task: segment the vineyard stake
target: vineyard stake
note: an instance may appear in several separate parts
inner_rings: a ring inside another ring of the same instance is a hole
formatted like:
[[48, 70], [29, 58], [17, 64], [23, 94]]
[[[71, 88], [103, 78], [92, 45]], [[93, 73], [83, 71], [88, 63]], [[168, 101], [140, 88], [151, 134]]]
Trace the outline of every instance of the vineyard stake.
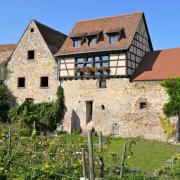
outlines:
[[99, 136], [99, 146], [101, 153], [99, 162], [99, 166], [100, 178], [103, 179], [104, 177], [104, 163], [103, 158], [102, 145], [103, 145], [102, 142], [103, 144], [102, 139], [102, 133], [100, 130], [98, 134]]
[[122, 158], [121, 162], [120, 175], [120, 179], [122, 179], [124, 170], [124, 165], [126, 152], [126, 145], [125, 143], [123, 147]]
[[94, 168], [94, 159], [93, 155], [94, 157], [93, 152], [93, 143], [92, 136], [92, 132], [90, 129], [88, 132], [88, 141], [89, 155], [89, 166], [90, 180], [94, 180], [95, 179]]
[[11, 142], [11, 130], [9, 128], [8, 139], [8, 152], [7, 153], [9, 157], [10, 154]]
[[33, 125], [33, 130], [36, 130], [36, 122], [34, 120]]
[[101, 150], [102, 146], [102, 133], [103, 132], [99, 131], [99, 147]]
[[85, 150], [86, 149], [82, 148], [82, 154], [83, 168], [83, 177], [85, 180], [86, 176], [86, 161], [85, 154]]

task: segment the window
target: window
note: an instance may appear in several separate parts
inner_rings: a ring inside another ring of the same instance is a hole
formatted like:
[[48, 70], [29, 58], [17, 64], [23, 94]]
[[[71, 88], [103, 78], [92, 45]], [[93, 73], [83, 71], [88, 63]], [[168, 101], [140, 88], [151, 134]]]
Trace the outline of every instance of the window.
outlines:
[[30, 50], [29, 52], [28, 50], [28, 58], [29, 60], [34, 59], [34, 50]]
[[[75, 74], [79, 76], [80, 75], [93, 75], [97, 76], [101, 75], [105, 75], [105, 76], [109, 75], [109, 56], [97, 56], [93, 57], [86, 57], [76, 58], [75, 68], [76, 66], [77, 70], [75, 73]], [[81, 69], [82, 67], [82, 71]]]
[[18, 79], [18, 88], [25, 88], [25, 77], [21, 77], [19, 78]]
[[34, 32], [34, 28], [30, 28], [32, 29], [29, 31]]
[[119, 135], [119, 124], [115, 124], [117, 123], [113, 124], [112, 125], [112, 135]]
[[81, 46], [81, 39], [76, 39], [74, 40], [73, 41], [73, 47], [75, 47], [76, 48]]
[[99, 82], [99, 88], [106, 88], [106, 80], [102, 79], [100, 79]]
[[32, 98], [25, 98], [25, 102], [33, 102], [34, 99]]
[[96, 44], [97, 42], [97, 37], [89, 37], [88, 40], [88, 46], [92, 46]]
[[48, 77], [41, 77], [40, 86], [40, 87], [44, 87], [42, 88], [47, 87], [49, 86], [48, 81]]
[[88, 124], [91, 120], [92, 122], [93, 108], [93, 101], [86, 101], [86, 124]]
[[113, 34], [109, 36], [109, 42], [110, 44], [114, 44], [114, 43], [118, 42], [119, 36], [118, 34]]
[[147, 108], [147, 104], [144, 100], [144, 102], [140, 102], [140, 109], [146, 109]]

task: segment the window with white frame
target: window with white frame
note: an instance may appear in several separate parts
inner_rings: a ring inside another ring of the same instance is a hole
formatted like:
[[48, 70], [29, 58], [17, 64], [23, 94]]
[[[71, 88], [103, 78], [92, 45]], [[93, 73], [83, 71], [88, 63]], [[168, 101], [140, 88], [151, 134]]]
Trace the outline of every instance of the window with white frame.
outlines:
[[74, 39], [73, 42], [73, 47], [76, 48], [81, 46], [81, 40], [82, 42], [81, 38], [77, 39]]
[[97, 37], [89, 37], [88, 40], [88, 46], [92, 46], [97, 44]]
[[83, 75], [93, 75], [97, 76], [102, 75], [106, 76], [109, 75], [109, 56], [97, 56], [93, 57], [84, 57], [76, 58], [75, 66], [76, 72], [74, 73], [78, 76]]

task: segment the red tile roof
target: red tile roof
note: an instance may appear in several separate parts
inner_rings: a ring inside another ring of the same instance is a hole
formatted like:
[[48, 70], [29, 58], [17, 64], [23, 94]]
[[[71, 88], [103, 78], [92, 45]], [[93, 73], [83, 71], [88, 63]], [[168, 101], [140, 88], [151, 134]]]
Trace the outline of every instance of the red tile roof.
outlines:
[[[57, 55], [71, 54], [101, 51], [120, 50], [124, 50], [128, 49], [132, 41], [141, 19], [144, 15], [141, 11], [140, 13], [136, 13], [123, 15], [108, 17], [103, 18], [99, 19], [89, 20], [77, 22], [75, 26], [63, 45], [58, 52]], [[81, 46], [77, 48], [73, 48], [72, 45], [72, 37], [77, 37], [77, 35], [90, 34], [93, 32], [99, 32], [103, 31], [103, 34], [100, 41], [95, 45], [90, 47], [87, 42], [82, 44]], [[124, 29], [124, 30], [126, 37], [121, 39], [121, 40], [114, 44], [110, 44], [108, 36], [105, 32], [112, 31], [115, 29]]]
[[0, 44], [0, 52], [11, 51], [13, 51], [15, 49], [16, 45], [17, 44]]
[[174, 48], [176, 49], [171, 49], [159, 51], [150, 52], [146, 54], [139, 66], [132, 77], [133, 80], [141, 81], [152, 80], [164, 80], [164, 79], [180, 77], [180, 48]]

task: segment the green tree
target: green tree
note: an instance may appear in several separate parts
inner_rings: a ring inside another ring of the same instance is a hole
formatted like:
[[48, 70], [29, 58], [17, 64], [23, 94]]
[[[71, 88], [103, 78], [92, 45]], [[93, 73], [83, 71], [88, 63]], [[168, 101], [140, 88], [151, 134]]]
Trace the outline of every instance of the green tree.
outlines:
[[176, 126], [176, 136], [178, 141], [180, 141], [180, 77], [178, 78], [165, 80], [162, 82], [162, 86], [166, 89], [166, 91], [169, 96], [169, 102], [164, 105], [163, 110], [167, 117], [178, 116], [178, 120]]
[[0, 86], [0, 122], [7, 122], [8, 117], [8, 113], [10, 109], [16, 105], [16, 101], [12, 94], [11, 93], [8, 89], [6, 85], [2, 84]]

